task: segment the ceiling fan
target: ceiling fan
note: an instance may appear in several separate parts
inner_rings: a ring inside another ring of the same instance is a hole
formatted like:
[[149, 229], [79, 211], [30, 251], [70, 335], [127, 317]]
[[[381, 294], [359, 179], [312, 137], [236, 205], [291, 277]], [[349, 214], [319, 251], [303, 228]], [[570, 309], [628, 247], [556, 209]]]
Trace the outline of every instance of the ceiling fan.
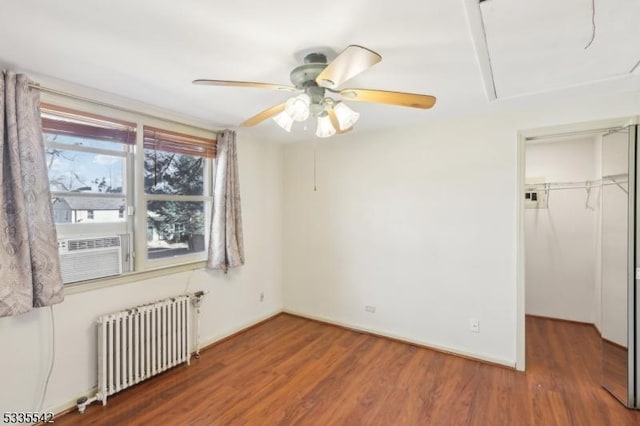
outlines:
[[[367, 89], [339, 88], [342, 84], [381, 61], [381, 56], [372, 50], [356, 45], [350, 45], [339, 54], [331, 63], [327, 63], [326, 55], [322, 53], [309, 53], [304, 58], [304, 64], [293, 69], [290, 74], [290, 80], [294, 86], [252, 82], [204, 79], [193, 80], [193, 84], [202, 85], [246, 87], [288, 91], [301, 93], [292, 97], [285, 102], [271, 107], [242, 122], [239, 126], [246, 127], [256, 125], [269, 118], [273, 118], [282, 128], [289, 132], [294, 122], [302, 122], [313, 116], [317, 120], [316, 135], [320, 137], [328, 137], [338, 133], [344, 133], [350, 131], [360, 115], [345, 104], [343, 100], [379, 103], [425, 109], [431, 108], [436, 103], [436, 98], [428, 95]], [[342, 100], [335, 100], [330, 94], [340, 95]]]

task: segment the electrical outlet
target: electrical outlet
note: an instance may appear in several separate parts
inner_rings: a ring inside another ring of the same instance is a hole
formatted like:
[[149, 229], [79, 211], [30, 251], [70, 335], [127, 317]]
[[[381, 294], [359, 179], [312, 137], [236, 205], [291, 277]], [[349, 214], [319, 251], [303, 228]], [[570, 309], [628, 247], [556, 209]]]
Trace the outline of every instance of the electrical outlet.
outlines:
[[471, 332], [478, 333], [480, 332], [479, 327], [479, 320], [472, 318], [470, 318], [469, 321], [469, 329]]
[[264, 301], [264, 292], [261, 292], [260, 295], [259, 301], [262, 302]]
[[365, 307], [365, 311], [371, 313], [375, 313], [376, 311], [376, 307], [374, 306], [366, 305]]

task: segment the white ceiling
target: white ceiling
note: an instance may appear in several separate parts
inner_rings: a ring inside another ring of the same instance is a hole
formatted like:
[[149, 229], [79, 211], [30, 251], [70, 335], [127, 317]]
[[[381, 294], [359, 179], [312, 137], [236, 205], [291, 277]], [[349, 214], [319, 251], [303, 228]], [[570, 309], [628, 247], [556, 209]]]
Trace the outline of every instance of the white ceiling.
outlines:
[[489, 0], [481, 4], [498, 98], [504, 98], [568, 87], [627, 75], [640, 60], [640, 0], [595, 0], [595, 37], [589, 47], [585, 49], [592, 37], [592, 0]]
[[[381, 53], [383, 61], [344, 86], [433, 94], [439, 100], [431, 111], [353, 102], [350, 106], [362, 114], [355, 131], [404, 125], [481, 111], [488, 106], [465, 9], [468, 0], [399, 0], [387, 2], [325, 0], [312, 9], [292, 0], [247, 1], [165, 0], [0, 0], [0, 65], [57, 78], [126, 97], [199, 119], [218, 127], [232, 127], [260, 111], [289, 97], [287, 93], [259, 89], [192, 86], [191, 81], [196, 78], [239, 80], [289, 84], [289, 71], [300, 63], [300, 52], [317, 47], [337, 53], [350, 44], [360, 44]], [[597, 37], [590, 49], [583, 50], [591, 35], [591, 0], [489, 0], [481, 4], [498, 98], [558, 90], [571, 86], [591, 83], [617, 76], [637, 79], [638, 71], [631, 78], [628, 73], [640, 58], [640, 0], [596, 0]], [[312, 128], [305, 131], [301, 124], [288, 135], [269, 119], [252, 130], [266, 139], [288, 141], [312, 138]]]

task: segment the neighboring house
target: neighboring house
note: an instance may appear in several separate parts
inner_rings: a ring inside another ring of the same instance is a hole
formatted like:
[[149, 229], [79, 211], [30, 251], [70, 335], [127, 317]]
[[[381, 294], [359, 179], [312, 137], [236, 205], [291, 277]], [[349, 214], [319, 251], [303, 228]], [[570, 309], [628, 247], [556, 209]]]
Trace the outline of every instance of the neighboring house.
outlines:
[[[195, 234], [189, 235], [185, 240], [180, 237], [186, 233], [186, 227], [184, 223], [174, 223], [169, 234], [162, 235], [153, 223], [162, 222], [167, 218], [155, 212], [149, 210], [148, 216], [147, 229], [147, 236], [148, 246], [150, 250], [149, 254], [149, 258], [163, 257], [167, 255], [158, 255], [160, 249], [166, 251], [167, 248], [181, 250], [188, 247], [188, 252], [202, 251], [205, 249], [204, 234]], [[178, 237], [178, 241], [171, 241]]]
[[124, 215], [124, 201], [120, 199], [100, 197], [71, 197], [65, 198], [59, 197], [53, 199], [53, 206], [55, 222], [60, 223], [99, 222], [104, 222], [117, 221], [122, 219]]

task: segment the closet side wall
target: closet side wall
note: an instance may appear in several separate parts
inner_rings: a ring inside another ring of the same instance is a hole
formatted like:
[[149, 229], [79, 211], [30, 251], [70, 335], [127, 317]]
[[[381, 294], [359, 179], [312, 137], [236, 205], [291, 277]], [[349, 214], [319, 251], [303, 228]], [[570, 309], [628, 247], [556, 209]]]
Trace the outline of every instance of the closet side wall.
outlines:
[[[563, 189], [550, 191], [547, 209], [527, 209], [525, 213], [526, 313], [543, 316], [590, 323], [595, 323], [598, 316], [596, 309], [597, 265], [599, 206], [600, 189], [594, 187], [589, 195], [586, 189]], [[526, 150], [526, 178], [543, 178], [548, 182], [568, 182], [594, 180], [598, 179], [596, 141], [594, 137], [585, 137], [572, 139], [528, 143]]]
[[[619, 186], [609, 184], [603, 187], [602, 209], [603, 213], [601, 225], [602, 233], [602, 324], [602, 338], [627, 348], [628, 334], [628, 325], [627, 308], [628, 298], [627, 253], [629, 228], [628, 223], [628, 195]], [[604, 137], [602, 154], [603, 160], [602, 172], [603, 176], [612, 176], [628, 173], [628, 132], [615, 132]], [[622, 187], [628, 190], [628, 184], [623, 182]]]

